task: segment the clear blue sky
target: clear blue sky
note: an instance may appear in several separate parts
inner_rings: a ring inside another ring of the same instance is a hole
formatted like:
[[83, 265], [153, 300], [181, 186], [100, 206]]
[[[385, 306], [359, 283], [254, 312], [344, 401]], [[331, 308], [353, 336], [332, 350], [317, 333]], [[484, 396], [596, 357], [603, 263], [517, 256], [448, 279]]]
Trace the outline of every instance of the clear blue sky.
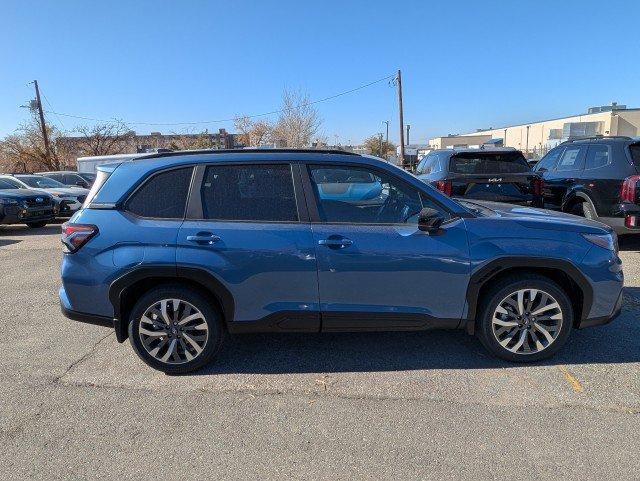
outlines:
[[[578, 113], [590, 106], [616, 101], [640, 108], [640, 1], [416, 1], [408, 2], [200, 1], [2, 1], [2, 23], [0, 31], [0, 136], [10, 133], [28, 114], [19, 107], [33, 97], [30, 81], [37, 78], [46, 97], [56, 111], [98, 118], [119, 118], [130, 121], [173, 122], [227, 118], [240, 114], [260, 113], [278, 108], [283, 88], [302, 88], [315, 100], [353, 88], [403, 69], [406, 122], [411, 124], [411, 142], [424, 142], [428, 137]], [[322, 129], [329, 141], [356, 142], [383, 129], [382, 120], [391, 119], [391, 140], [398, 139], [397, 109], [394, 89], [383, 83], [317, 106], [323, 120]], [[186, 126], [157, 127], [131, 125], [137, 131], [183, 132]], [[47, 119], [71, 130], [79, 121], [49, 114]], [[234, 128], [230, 122], [188, 128], [205, 129]]]

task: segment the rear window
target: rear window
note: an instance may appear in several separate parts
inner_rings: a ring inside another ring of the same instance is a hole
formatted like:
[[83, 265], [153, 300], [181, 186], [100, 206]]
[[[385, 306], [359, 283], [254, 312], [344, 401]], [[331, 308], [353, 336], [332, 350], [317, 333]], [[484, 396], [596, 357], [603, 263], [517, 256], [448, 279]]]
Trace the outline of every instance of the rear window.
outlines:
[[455, 173], [466, 174], [478, 174], [482, 175], [489, 174], [527, 173], [532, 170], [524, 158], [520, 153], [490, 154], [465, 154], [456, 154], [451, 158], [450, 165], [450, 171]]
[[[183, 219], [185, 211], [187, 199], [193, 168], [187, 167], [166, 171], [153, 175], [135, 192], [127, 202], [125, 209], [130, 212], [140, 217], [170, 219]], [[97, 179], [94, 187], [100, 183]]]
[[634, 144], [630, 146], [630, 148], [631, 156], [635, 165], [640, 168], [640, 144]]

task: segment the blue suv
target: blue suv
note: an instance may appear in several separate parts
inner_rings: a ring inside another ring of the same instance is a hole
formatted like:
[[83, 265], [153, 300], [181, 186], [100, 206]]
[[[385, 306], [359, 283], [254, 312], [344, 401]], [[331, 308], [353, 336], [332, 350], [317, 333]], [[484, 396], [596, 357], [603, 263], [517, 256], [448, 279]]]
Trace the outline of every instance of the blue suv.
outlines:
[[459, 328], [476, 335], [492, 354], [511, 361], [538, 361], [561, 349], [572, 329], [604, 324], [620, 313], [623, 277], [615, 233], [604, 225], [572, 215], [507, 204], [453, 200], [405, 171], [376, 158], [334, 151], [306, 150], [239, 150], [165, 153], [99, 167], [97, 178], [82, 210], [61, 228], [66, 252], [62, 261], [60, 299], [63, 313], [71, 319], [113, 327], [120, 343], [128, 337], [137, 355], [151, 367], [169, 373], [184, 373], [199, 368], [216, 357], [226, 333], [278, 331], [301, 332], [447, 329]]

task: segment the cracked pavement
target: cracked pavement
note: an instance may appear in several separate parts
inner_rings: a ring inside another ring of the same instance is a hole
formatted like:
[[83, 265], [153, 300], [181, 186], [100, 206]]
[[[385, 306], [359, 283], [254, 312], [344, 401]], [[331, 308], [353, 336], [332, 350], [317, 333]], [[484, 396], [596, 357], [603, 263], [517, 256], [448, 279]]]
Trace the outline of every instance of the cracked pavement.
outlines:
[[340, 478], [383, 479], [483, 479], [508, 477], [512, 479], [637, 479], [640, 421], [640, 241], [628, 242], [622, 254], [626, 277], [625, 303], [621, 317], [608, 326], [574, 332], [565, 348], [553, 360], [532, 366], [509, 365], [488, 356], [477, 341], [460, 332], [322, 334], [318, 335], [249, 335], [230, 339], [217, 362], [192, 376], [167, 376], [149, 369], [136, 358], [128, 343], [119, 345], [110, 329], [76, 323], [61, 316], [57, 299], [60, 250], [57, 225], [36, 230], [19, 227], [0, 228], [1, 293], [4, 306], [0, 324], [0, 461], [4, 479], [125, 479], [159, 477], [170, 479], [221, 477], [225, 479]]

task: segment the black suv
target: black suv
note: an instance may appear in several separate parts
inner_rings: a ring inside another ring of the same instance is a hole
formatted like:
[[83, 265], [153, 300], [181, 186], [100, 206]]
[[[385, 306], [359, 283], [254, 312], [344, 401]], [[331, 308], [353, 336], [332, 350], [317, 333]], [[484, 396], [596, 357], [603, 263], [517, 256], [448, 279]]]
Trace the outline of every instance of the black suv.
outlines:
[[425, 182], [431, 184], [444, 193], [449, 196], [543, 207], [544, 203], [542, 195], [542, 179], [538, 174], [534, 173], [521, 151], [511, 148], [477, 148], [473, 149], [452, 149], [434, 150], [424, 157], [417, 166], [416, 175]]
[[595, 137], [571, 140], [563, 143], [548, 152], [533, 169], [545, 179], [543, 191], [546, 207], [580, 215], [609, 225], [619, 234], [640, 233], [640, 140], [627, 137]]
[[23, 223], [33, 228], [42, 227], [53, 221], [55, 214], [56, 207], [51, 195], [43, 191], [18, 189], [12, 184], [0, 178], [0, 224], [18, 224]]

